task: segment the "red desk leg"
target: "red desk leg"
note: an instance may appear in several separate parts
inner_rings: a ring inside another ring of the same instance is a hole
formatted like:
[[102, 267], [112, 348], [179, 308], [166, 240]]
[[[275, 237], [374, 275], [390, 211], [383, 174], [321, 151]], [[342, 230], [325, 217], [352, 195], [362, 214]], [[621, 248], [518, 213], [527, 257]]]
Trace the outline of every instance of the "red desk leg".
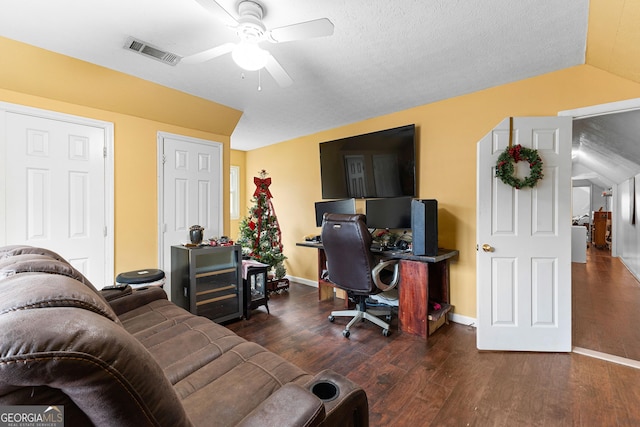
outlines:
[[[405, 260], [400, 261], [399, 310], [399, 329], [404, 332], [419, 336], [426, 339], [429, 334], [429, 299], [440, 302], [449, 303], [449, 261], [447, 259], [434, 263]], [[432, 326], [433, 330], [439, 326]]]
[[416, 261], [400, 260], [399, 308], [399, 327], [400, 331], [419, 336], [426, 339], [428, 334], [428, 300], [429, 264]]

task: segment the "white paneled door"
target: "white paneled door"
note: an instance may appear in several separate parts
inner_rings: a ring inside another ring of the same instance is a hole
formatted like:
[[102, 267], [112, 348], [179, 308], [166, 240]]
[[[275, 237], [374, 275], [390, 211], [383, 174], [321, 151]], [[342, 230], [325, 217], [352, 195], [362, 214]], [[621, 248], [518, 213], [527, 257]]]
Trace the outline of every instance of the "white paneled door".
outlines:
[[161, 167], [161, 173], [159, 185], [162, 204], [160, 215], [160, 238], [161, 244], [160, 263], [167, 276], [165, 290], [171, 296], [171, 246], [189, 242], [189, 228], [193, 225], [204, 226], [204, 238], [215, 236], [220, 237], [223, 231], [223, 207], [222, 144], [183, 136], [160, 133], [158, 139]]
[[65, 258], [98, 288], [111, 283], [113, 271], [108, 271], [111, 257], [107, 255], [107, 210], [105, 197], [106, 154], [107, 150], [105, 128], [70, 122], [66, 116], [60, 120], [7, 111], [2, 119], [5, 130], [4, 148], [5, 152], [4, 173], [6, 179], [4, 207], [4, 244], [26, 244], [51, 249]]
[[[502, 122], [478, 143], [477, 190], [477, 348], [483, 350], [553, 351], [571, 351], [571, 141], [572, 122], [570, 117], [521, 117], [513, 120], [513, 143], [537, 150], [542, 159], [544, 176], [534, 188], [514, 189], [495, 176], [496, 159], [509, 145], [509, 118]], [[529, 174], [526, 162], [518, 162], [520, 178]]]

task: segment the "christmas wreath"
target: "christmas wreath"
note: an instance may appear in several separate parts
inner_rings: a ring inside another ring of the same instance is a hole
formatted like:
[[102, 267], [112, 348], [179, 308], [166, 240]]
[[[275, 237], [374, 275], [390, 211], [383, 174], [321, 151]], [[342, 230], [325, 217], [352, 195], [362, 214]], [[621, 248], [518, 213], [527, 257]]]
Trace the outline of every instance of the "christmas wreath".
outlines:
[[[496, 177], [500, 178], [504, 183], [518, 189], [528, 187], [534, 188], [538, 181], [543, 178], [542, 167], [543, 169], [543, 163], [537, 151], [537, 150], [524, 147], [519, 144], [507, 148], [498, 158], [496, 166]], [[514, 176], [514, 165], [520, 161], [528, 161], [530, 168], [530, 173], [526, 178], [520, 179]]]

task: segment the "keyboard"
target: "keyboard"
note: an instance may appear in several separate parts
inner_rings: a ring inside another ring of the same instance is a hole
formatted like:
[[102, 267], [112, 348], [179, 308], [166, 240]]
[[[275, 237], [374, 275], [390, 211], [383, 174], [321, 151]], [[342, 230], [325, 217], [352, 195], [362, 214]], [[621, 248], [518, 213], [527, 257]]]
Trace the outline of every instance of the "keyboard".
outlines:
[[410, 252], [410, 249], [403, 249], [399, 247], [395, 246], [383, 246], [374, 243], [370, 246], [370, 250], [373, 252], [386, 252], [401, 253]]

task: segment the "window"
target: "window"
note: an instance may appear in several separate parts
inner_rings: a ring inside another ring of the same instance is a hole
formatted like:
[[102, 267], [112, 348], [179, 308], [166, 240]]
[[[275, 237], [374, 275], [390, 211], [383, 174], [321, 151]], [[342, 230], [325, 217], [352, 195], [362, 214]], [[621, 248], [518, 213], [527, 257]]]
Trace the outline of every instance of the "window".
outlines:
[[231, 166], [230, 169], [230, 218], [233, 220], [238, 220], [240, 216], [239, 213], [239, 205], [240, 191], [239, 178], [240, 170], [239, 166]]

